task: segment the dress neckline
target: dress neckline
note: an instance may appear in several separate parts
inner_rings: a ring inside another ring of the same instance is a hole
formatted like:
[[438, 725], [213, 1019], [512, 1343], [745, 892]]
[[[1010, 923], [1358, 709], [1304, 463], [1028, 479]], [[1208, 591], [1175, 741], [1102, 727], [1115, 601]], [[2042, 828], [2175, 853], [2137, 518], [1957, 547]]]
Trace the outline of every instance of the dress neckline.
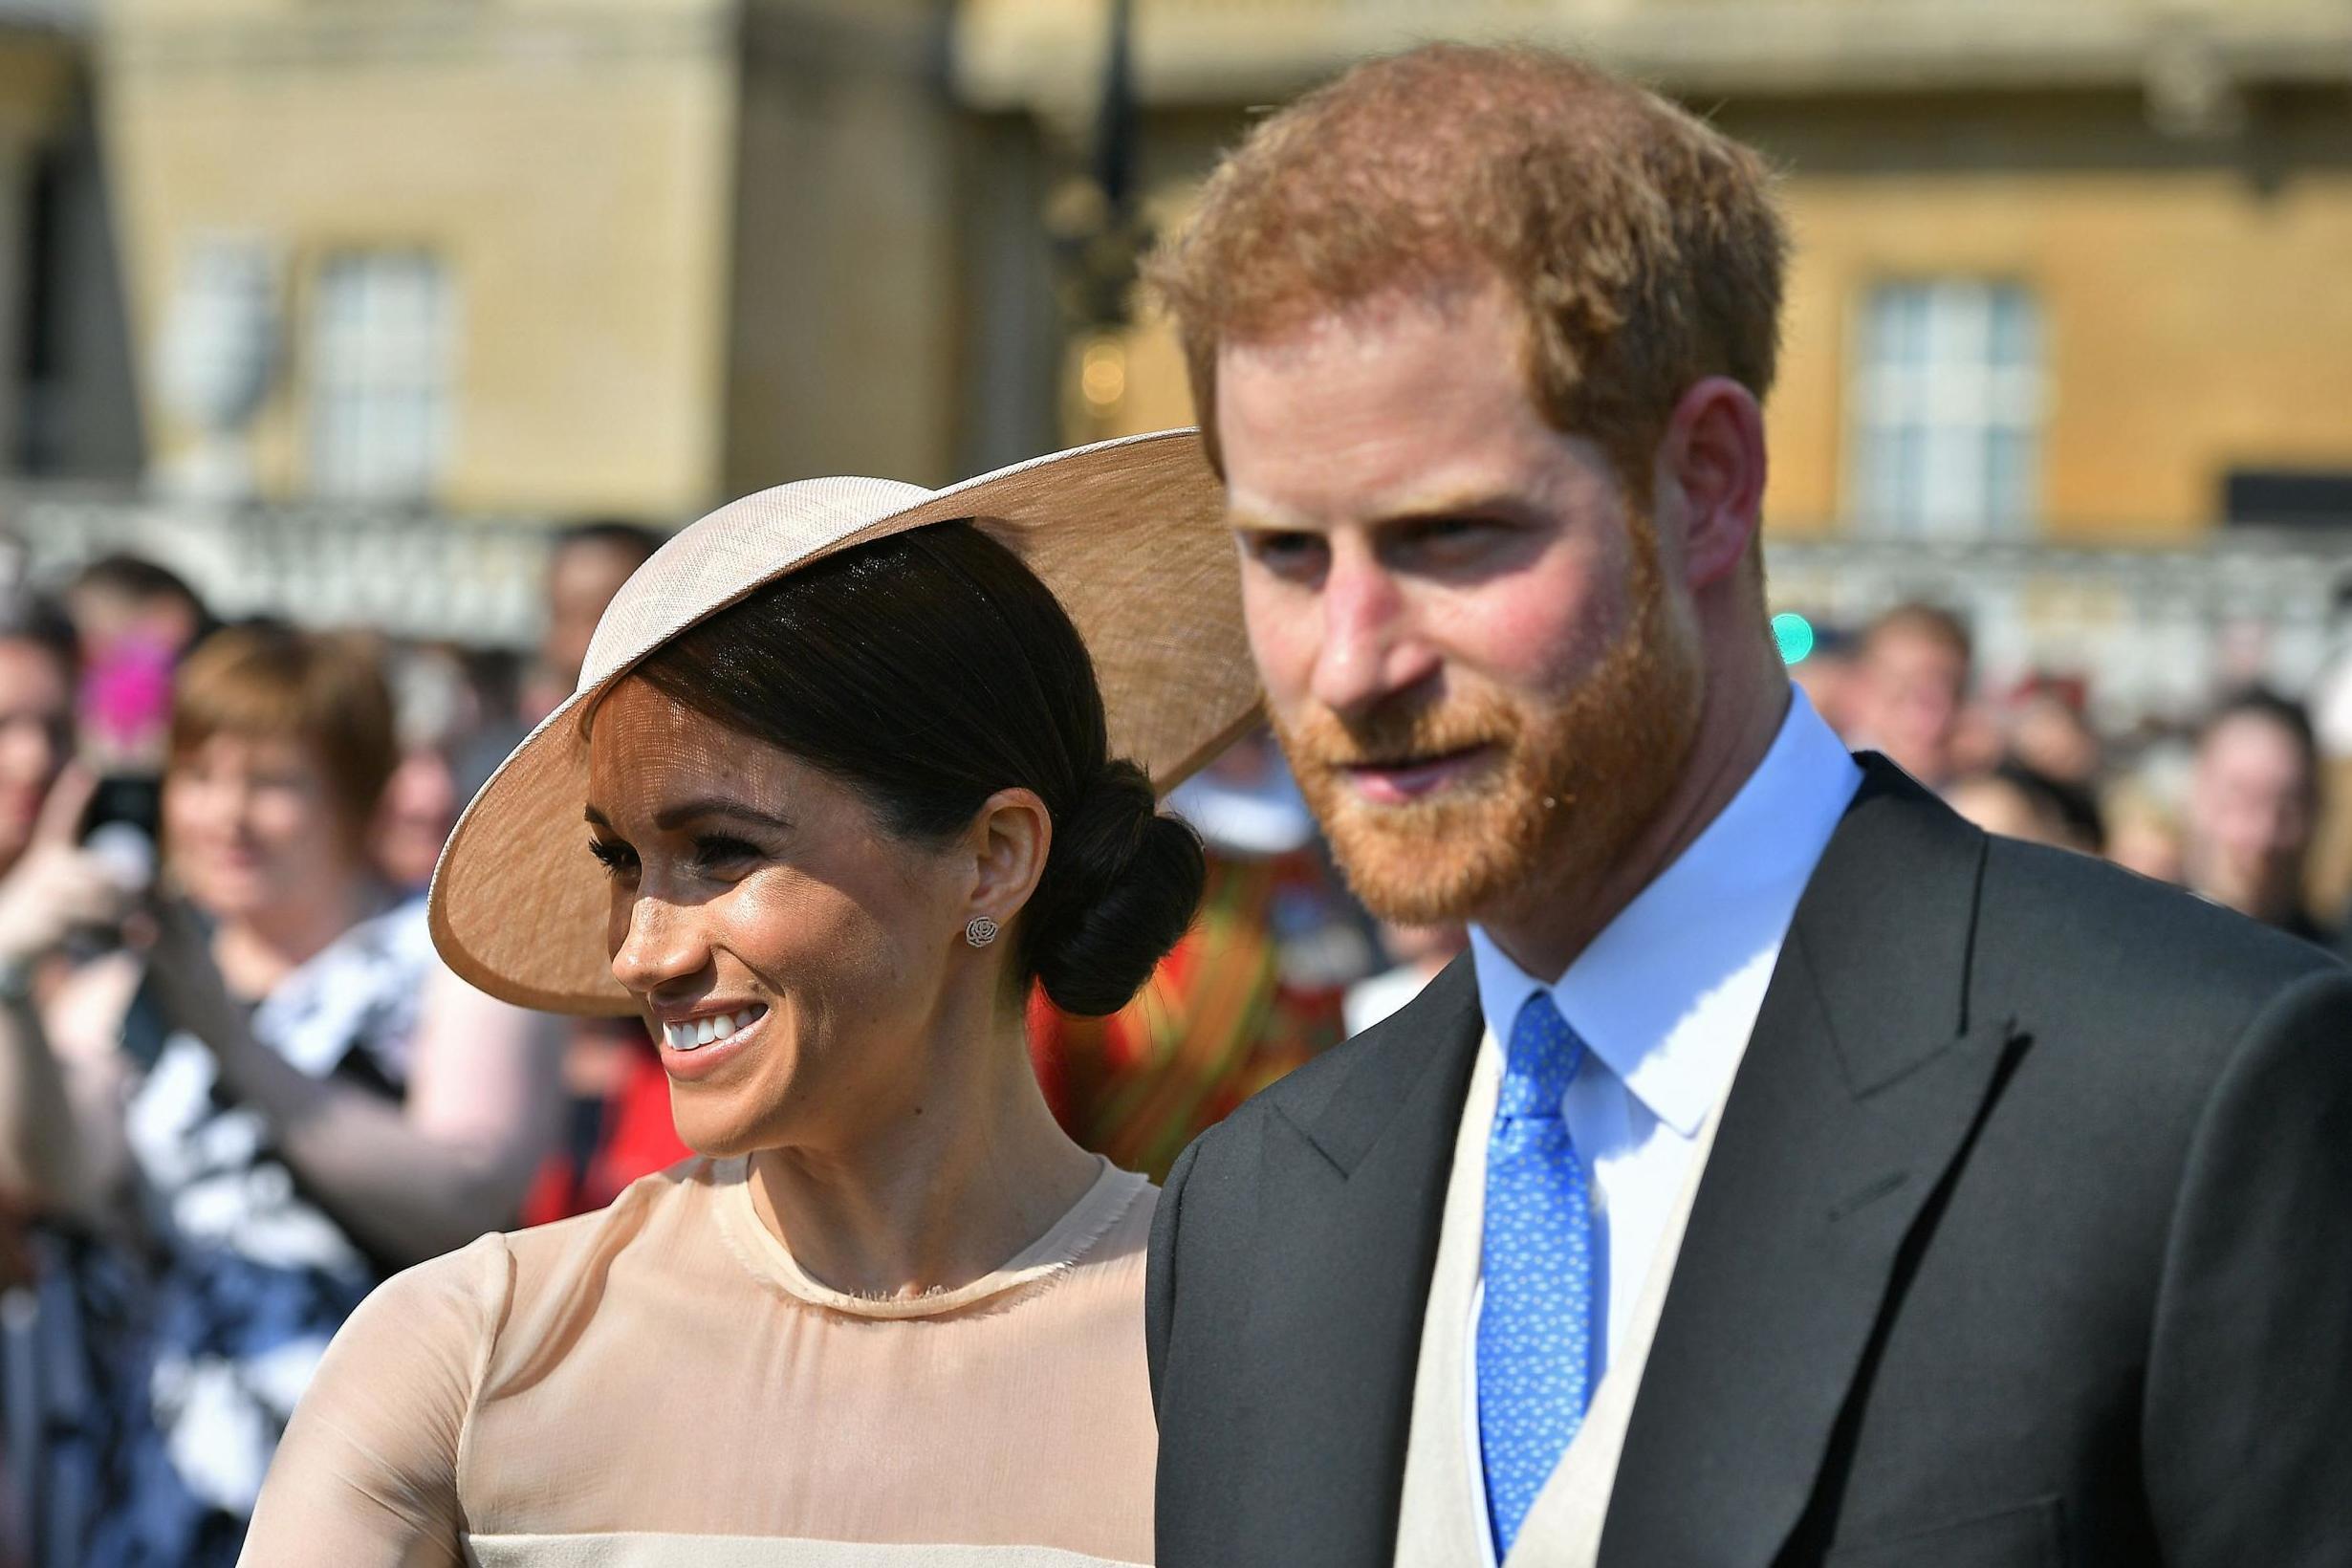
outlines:
[[1077, 1264], [1130, 1208], [1148, 1183], [1143, 1175], [1121, 1169], [1102, 1157], [1097, 1178], [1076, 1203], [1038, 1238], [994, 1271], [960, 1286], [911, 1296], [876, 1297], [839, 1291], [810, 1275], [758, 1215], [749, 1177], [749, 1155], [708, 1162], [708, 1180], [716, 1189], [723, 1235], [741, 1263], [759, 1279], [798, 1301], [845, 1316], [873, 1319], [910, 1319], [946, 1316], [1037, 1283]]

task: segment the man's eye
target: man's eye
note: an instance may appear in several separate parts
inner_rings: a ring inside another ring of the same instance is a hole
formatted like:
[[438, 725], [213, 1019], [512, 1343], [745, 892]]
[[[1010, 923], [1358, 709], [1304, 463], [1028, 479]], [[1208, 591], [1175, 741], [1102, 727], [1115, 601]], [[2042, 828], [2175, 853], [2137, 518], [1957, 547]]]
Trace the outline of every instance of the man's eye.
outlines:
[[1408, 544], [1442, 549], [1475, 542], [1494, 532], [1498, 525], [1491, 519], [1477, 516], [1445, 516], [1429, 518], [1416, 523], [1406, 536]]
[[1318, 568], [1324, 554], [1324, 542], [1318, 535], [1307, 532], [1263, 531], [1245, 535], [1245, 550], [1250, 558], [1271, 571], [1286, 576], [1305, 574]]

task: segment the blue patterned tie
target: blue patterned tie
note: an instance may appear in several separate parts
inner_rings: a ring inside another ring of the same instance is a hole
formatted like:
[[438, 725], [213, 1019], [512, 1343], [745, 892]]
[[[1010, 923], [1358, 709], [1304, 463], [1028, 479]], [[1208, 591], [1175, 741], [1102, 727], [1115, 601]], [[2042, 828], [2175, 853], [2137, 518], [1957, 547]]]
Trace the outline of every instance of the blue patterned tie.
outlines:
[[1586, 1050], [1546, 993], [1538, 991], [1523, 1006], [1514, 1025], [1488, 1152], [1482, 1262], [1484, 1292], [1476, 1346], [1478, 1413], [1487, 1492], [1498, 1559], [1508, 1555], [1530, 1507], [1578, 1431], [1591, 1397], [1596, 1364], [1596, 1243], [1587, 1177], [1561, 1119], [1561, 1099]]

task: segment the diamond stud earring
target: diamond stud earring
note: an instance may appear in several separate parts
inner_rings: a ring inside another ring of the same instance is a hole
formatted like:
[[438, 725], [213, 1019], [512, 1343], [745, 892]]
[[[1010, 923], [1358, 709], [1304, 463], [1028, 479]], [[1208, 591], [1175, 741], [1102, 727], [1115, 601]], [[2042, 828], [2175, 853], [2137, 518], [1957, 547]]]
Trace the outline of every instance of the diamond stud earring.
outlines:
[[998, 923], [991, 918], [983, 915], [974, 918], [967, 924], [965, 937], [969, 945], [975, 948], [984, 947], [994, 941], [1000, 930]]

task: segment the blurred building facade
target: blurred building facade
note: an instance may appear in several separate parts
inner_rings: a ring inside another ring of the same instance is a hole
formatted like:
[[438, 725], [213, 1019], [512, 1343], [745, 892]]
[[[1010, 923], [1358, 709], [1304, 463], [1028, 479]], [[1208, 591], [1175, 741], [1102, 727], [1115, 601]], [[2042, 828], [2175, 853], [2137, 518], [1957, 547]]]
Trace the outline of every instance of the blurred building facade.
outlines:
[[95, 122], [91, 17], [83, 0], [0, 0], [0, 471], [81, 479], [127, 477], [138, 472], [142, 451], [121, 298], [117, 280], [110, 211]]
[[[1240, 136], [1254, 106], [1277, 103], [1359, 57], [1434, 35], [1525, 39], [1571, 48], [1673, 94], [1775, 160], [1797, 239], [1781, 379], [1769, 408], [1775, 466], [1768, 512], [1779, 534], [2185, 543], [2225, 520], [2352, 519], [2352, 295], [2341, 283], [2352, 265], [2352, 10], [2329, 0], [1469, 0], [1440, 8], [1364, 0], [1148, 0], [1134, 14], [1134, 76], [1154, 210], [1172, 223], [1217, 149]], [[966, 0], [957, 60], [959, 91], [976, 108], [1066, 122], [1082, 114], [1103, 35], [1103, 0]], [[1185, 417], [1181, 368], [1164, 328], [1149, 321], [1127, 337], [1122, 373], [1099, 376], [1095, 415], [1105, 429], [1146, 428]]]
[[486, 511], [688, 516], [719, 496], [810, 473], [854, 469], [942, 481], [954, 465], [962, 290], [952, 112], [940, 81], [947, 11], [932, 0], [114, 0], [100, 40], [104, 114], [157, 475], [184, 492]]

